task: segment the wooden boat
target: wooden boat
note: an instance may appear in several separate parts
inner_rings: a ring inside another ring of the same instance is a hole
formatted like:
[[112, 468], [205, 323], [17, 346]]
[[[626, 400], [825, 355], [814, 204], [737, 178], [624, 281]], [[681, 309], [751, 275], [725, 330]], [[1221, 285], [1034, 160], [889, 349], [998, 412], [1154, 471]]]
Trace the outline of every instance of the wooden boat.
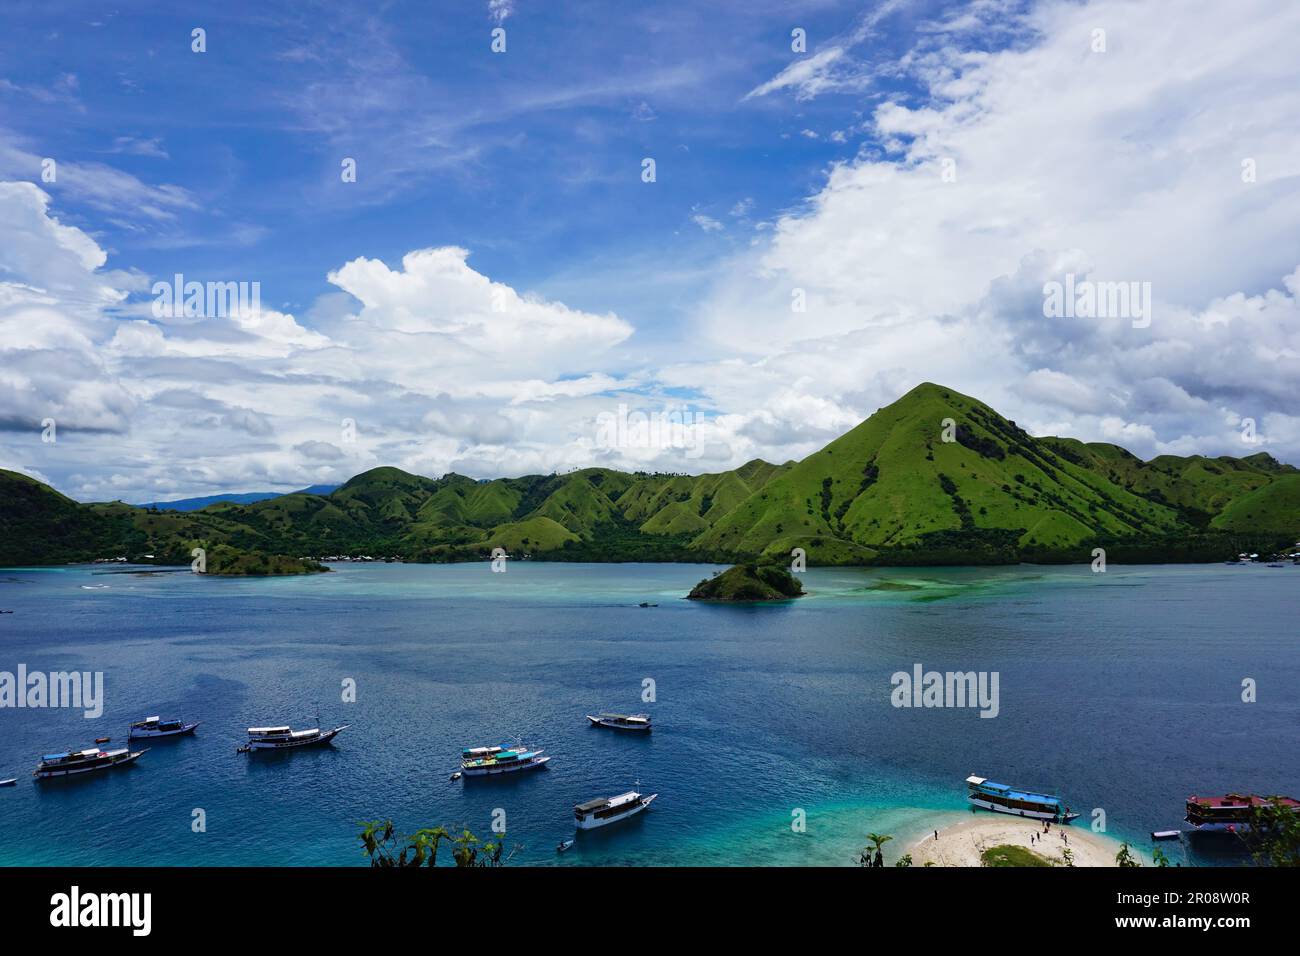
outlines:
[[648, 808], [658, 794], [644, 795], [636, 791], [631, 791], [609, 798], [597, 798], [574, 806], [575, 827], [580, 830], [594, 829], [630, 818]]
[[1070, 811], [1057, 796], [1018, 789], [977, 776], [971, 775], [965, 781], [968, 786], [968, 802], [973, 806], [1011, 815], [1066, 824], [1079, 817], [1079, 813]]
[[1191, 795], [1186, 802], [1186, 820], [1197, 833], [1219, 833], [1246, 834], [1253, 832], [1259, 811], [1274, 807], [1282, 813], [1300, 814], [1300, 801], [1282, 796], [1266, 797], [1253, 794], [1245, 795], [1233, 793], [1221, 796], [1203, 797]]
[[164, 720], [157, 716], [152, 716], [130, 725], [129, 738], [144, 738], [174, 736], [192, 733], [196, 729], [200, 722], [196, 721], [188, 723], [180, 719]]
[[33, 776], [39, 779], [69, 776], [127, 765], [135, 761], [146, 751], [142, 750], [133, 752], [126, 748], [110, 751], [102, 751], [98, 747], [77, 751], [44, 755], [33, 772]]
[[650, 716], [646, 714], [629, 715], [605, 713], [596, 715], [586, 715], [593, 725], [612, 729], [642, 732], [648, 732], [652, 729]]
[[543, 750], [530, 750], [524, 747], [507, 748], [503, 746], [489, 747], [466, 748], [462, 750], [461, 772], [467, 777], [488, 776], [541, 768], [552, 758], [543, 755]]
[[249, 728], [247, 746], [251, 751], [288, 749], [326, 744], [350, 725], [343, 725], [329, 730], [323, 730], [319, 727], [295, 731], [288, 726]]

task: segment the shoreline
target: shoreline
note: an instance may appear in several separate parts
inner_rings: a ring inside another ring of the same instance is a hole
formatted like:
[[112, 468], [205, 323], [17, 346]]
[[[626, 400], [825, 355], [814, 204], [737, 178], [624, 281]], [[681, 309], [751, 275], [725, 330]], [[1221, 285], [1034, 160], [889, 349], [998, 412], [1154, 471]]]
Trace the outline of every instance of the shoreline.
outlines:
[[[1123, 841], [1083, 828], [1054, 825], [1044, 834], [1042, 822], [991, 813], [973, 819], [931, 827], [930, 832], [908, 846], [907, 851], [912, 854], [913, 866], [982, 867], [981, 853], [991, 847], [1008, 844], [1029, 850], [1055, 866], [1065, 866], [1063, 850], [1071, 850], [1074, 867], [1116, 867], [1115, 857]], [[933, 834], [937, 828], [939, 836], [936, 841]]]

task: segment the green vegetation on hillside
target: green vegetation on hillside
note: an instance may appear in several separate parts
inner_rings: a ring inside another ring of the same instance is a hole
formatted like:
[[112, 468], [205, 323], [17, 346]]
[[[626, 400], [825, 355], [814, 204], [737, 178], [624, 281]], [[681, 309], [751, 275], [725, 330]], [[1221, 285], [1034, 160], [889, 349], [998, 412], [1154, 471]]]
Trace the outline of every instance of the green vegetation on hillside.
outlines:
[[1093, 547], [1104, 547], [1110, 562], [1219, 561], [1242, 551], [1272, 554], [1300, 539], [1300, 472], [1261, 453], [1242, 458], [1161, 456], [1145, 463], [1118, 446], [1056, 437], [1036, 438], [973, 398], [926, 382], [803, 461], [776, 465], [756, 459], [731, 471], [696, 476], [589, 468], [567, 473], [479, 481], [453, 473], [434, 480], [386, 466], [361, 473], [328, 495], [298, 493], [248, 504], [224, 502], [186, 513], [136, 508], [119, 503], [81, 505], [26, 476], [0, 471], [0, 565], [48, 564], [116, 557], [188, 564], [190, 548], [224, 546], [262, 555], [363, 556], [421, 561], [485, 560], [497, 546], [516, 558], [571, 561], [684, 561], [788, 563], [799, 548], [810, 565], [922, 565], [1089, 561]]

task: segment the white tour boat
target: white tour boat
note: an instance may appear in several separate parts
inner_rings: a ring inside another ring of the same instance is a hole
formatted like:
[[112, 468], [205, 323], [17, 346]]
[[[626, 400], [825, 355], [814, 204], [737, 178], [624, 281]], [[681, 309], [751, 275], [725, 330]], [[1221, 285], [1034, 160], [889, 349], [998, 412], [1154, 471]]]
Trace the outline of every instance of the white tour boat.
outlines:
[[351, 725], [344, 725], [328, 730], [323, 730], [319, 727], [295, 731], [288, 726], [248, 728], [248, 748], [252, 750], [272, 750], [294, 748], [328, 743], [338, 734]]
[[487, 747], [466, 748], [462, 750], [461, 772], [467, 777], [495, 775], [543, 767], [552, 758], [543, 755], [543, 750], [530, 750], [524, 747], [513, 747], [495, 746]]
[[598, 798], [574, 806], [575, 827], [580, 830], [589, 830], [632, 817], [644, 810], [656, 799], [657, 794], [643, 795], [636, 791], [631, 791], [609, 798]]
[[1058, 796], [1019, 789], [973, 775], [966, 779], [969, 803], [973, 806], [1001, 813], [1064, 824], [1068, 824], [1079, 816], [1078, 812], [1071, 811]]
[[650, 715], [644, 714], [629, 715], [606, 713], [595, 715], [587, 715], [587, 719], [595, 726], [621, 730], [644, 732], [649, 732], [652, 728]]

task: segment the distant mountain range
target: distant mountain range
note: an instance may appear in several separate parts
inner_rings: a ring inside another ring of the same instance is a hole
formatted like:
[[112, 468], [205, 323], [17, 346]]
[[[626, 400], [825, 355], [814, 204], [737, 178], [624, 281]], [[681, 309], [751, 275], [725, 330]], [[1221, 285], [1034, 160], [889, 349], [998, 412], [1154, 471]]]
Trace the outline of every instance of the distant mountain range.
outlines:
[[[199, 510], [209, 505], [221, 502], [240, 504], [249, 504], [282, 496], [287, 493], [275, 492], [252, 492], [250, 493], [225, 493], [207, 496], [143, 503], [136, 507], [171, 510], [185, 512]], [[339, 484], [316, 484], [292, 493], [326, 495], [337, 489]]]
[[963, 564], [1087, 560], [1093, 547], [1104, 546], [1111, 561], [1215, 560], [1246, 549], [1263, 552], [1284, 547], [1300, 537], [1300, 471], [1261, 453], [1245, 457], [1162, 456], [1146, 462], [1115, 445], [1049, 437], [1036, 439], [980, 401], [926, 382], [803, 461], [775, 465], [757, 459], [731, 471], [693, 476], [590, 468], [568, 473], [479, 481], [453, 473], [434, 480], [386, 466], [366, 471], [326, 494], [312, 489], [250, 502], [224, 500], [189, 510], [152, 510], [119, 503], [81, 505], [29, 477], [0, 470], [0, 565], [56, 563], [100, 557], [153, 555], [156, 561], [189, 562], [189, 549], [199, 544], [295, 556], [365, 555], [429, 561], [477, 560], [495, 547], [537, 559], [601, 561], [651, 560], [735, 561], [763, 556], [788, 561], [793, 548], [804, 548], [809, 564]]

